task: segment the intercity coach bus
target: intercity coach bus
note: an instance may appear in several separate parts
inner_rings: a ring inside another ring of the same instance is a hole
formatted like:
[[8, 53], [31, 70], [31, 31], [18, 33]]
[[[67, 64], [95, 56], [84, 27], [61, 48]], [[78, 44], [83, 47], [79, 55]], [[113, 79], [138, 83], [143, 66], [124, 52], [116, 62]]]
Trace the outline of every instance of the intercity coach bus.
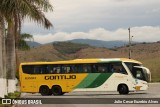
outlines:
[[62, 95], [69, 92], [76, 91], [117, 91], [121, 94], [127, 94], [132, 91], [136, 91], [147, 90], [148, 88], [148, 83], [151, 79], [151, 75], [149, 69], [143, 66], [141, 62], [135, 60], [124, 58], [111, 58], [109, 59], [79, 59], [63, 61], [47, 62], [37, 62], [21, 63], [19, 68], [20, 84], [20, 88], [21, 92], [36, 93], [41, 93], [41, 95]]

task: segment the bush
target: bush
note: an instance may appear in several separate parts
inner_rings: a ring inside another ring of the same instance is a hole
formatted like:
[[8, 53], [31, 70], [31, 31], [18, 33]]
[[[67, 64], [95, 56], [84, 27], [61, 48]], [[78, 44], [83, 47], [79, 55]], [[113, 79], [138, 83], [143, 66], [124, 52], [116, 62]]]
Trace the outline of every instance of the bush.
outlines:
[[[19, 98], [20, 98], [21, 93], [16, 91], [17, 92], [12, 93], [8, 93], [8, 95], [5, 95], [5, 98], [12, 98], [10, 99], [14, 98], [12, 99]], [[1, 100], [0, 102], [0, 107], [12, 107], [12, 104], [4, 104], [6, 105], [2, 104]], [[0, 97], [0, 99], [1, 99], [1, 98]]]
[[20, 98], [21, 93], [16, 91], [17, 92], [12, 93], [8, 93], [8, 95], [5, 95], [5, 98]]
[[116, 48], [110, 48], [110, 50], [114, 51], [118, 51], [118, 49]]
[[75, 53], [80, 50], [86, 48], [90, 46], [86, 44], [75, 43], [67, 42], [56, 42], [54, 43], [53, 44], [54, 48], [60, 52], [60, 53], [65, 54], [70, 54]]

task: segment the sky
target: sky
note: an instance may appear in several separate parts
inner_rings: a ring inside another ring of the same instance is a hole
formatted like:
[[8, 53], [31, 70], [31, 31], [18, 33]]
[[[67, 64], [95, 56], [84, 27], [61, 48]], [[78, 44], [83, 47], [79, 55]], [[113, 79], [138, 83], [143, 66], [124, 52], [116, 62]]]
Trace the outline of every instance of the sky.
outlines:
[[41, 26], [26, 19], [23, 24], [22, 29], [22, 33], [28, 33], [33, 35], [36, 42], [43, 43], [47, 43], [55, 41], [62, 41], [74, 39], [91, 39], [102, 40], [106, 41], [119, 40], [128, 41], [128, 37], [129, 33], [128, 29], [130, 26], [131, 32], [132, 40], [140, 42], [153, 42], [160, 41], [160, 0], [49, 0], [53, 7], [53, 12], [45, 13], [46, 17], [51, 21], [54, 27], [53, 27], [48, 30], [45, 29]]

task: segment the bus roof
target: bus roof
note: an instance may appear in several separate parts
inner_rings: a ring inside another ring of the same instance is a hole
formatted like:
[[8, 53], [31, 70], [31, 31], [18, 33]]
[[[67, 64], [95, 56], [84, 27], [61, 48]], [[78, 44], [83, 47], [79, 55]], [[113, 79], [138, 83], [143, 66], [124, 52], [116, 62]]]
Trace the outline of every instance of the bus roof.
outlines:
[[142, 64], [141, 62], [131, 59], [125, 58], [95, 58], [93, 59], [78, 59], [68, 60], [60, 61], [46, 62], [33, 62], [21, 63], [21, 65], [27, 65], [34, 64], [32, 65], [43, 64], [75, 64], [78, 63], [76, 64], [81, 63], [95, 63], [110, 62], [115, 62], [119, 61], [126, 62], [131, 62], [135, 63]]
[[120, 59], [124, 62], [130, 62], [139, 64], [143, 64], [141, 62], [133, 59], [123, 58]]

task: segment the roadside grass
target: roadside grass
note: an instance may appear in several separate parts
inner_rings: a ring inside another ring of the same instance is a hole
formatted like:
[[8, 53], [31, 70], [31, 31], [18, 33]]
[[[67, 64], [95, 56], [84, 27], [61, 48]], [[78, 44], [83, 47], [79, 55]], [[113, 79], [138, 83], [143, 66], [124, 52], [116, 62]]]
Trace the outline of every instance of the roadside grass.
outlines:
[[[5, 95], [5, 98], [8, 99], [13, 99], [20, 98], [21, 94], [22, 93], [15, 91], [17, 92], [12, 93], [8, 93], [8, 95]], [[2, 104], [2, 100], [0, 100], [0, 107], [12, 107], [12, 104]], [[2, 99], [4, 98], [0, 98], [1, 99]]]
[[151, 73], [151, 76], [152, 82], [160, 82], [160, 57], [156, 57], [154, 58], [146, 59], [148, 58], [141, 60], [144, 65], [145, 66], [150, 69]]

